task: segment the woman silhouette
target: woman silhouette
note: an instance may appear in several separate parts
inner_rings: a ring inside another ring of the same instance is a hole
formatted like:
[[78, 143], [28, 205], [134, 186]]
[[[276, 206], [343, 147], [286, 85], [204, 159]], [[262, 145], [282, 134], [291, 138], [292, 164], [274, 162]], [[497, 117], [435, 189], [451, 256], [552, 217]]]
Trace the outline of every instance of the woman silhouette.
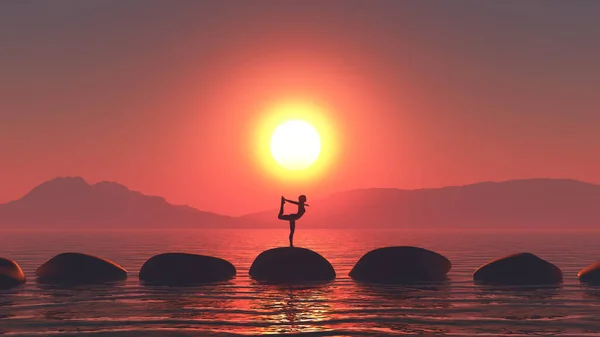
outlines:
[[[306, 195], [300, 195], [297, 202], [291, 200], [285, 199], [282, 195], [281, 200], [280, 210], [278, 215], [278, 219], [283, 220], [289, 221], [290, 227], [290, 233], [289, 237], [290, 247], [293, 247], [293, 237], [295, 230], [295, 221], [299, 219], [303, 216], [306, 211], [305, 206], [310, 206], [306, 202]], [[293, 204], [298, 205], [298, 209], [297, 213], [284, 215], [284, 205], [286, 201]]]

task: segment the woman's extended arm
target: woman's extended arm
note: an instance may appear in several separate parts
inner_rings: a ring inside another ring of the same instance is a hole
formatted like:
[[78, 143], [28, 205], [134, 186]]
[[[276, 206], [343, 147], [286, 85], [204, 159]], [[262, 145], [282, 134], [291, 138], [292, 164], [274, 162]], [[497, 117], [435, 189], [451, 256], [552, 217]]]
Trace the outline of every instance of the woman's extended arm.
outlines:
[[[284, 198], [285, 201], [296, 205], [300, 205], [300, 203], [296, 201], [290, 200]], [[303, 205], [305, 206], [309, 206], [308, 204], [304, 203]]]
[[298, 205], [300, 204], [296, 201], [290, 200], [284, 198], [285, 201], [296, 205]]

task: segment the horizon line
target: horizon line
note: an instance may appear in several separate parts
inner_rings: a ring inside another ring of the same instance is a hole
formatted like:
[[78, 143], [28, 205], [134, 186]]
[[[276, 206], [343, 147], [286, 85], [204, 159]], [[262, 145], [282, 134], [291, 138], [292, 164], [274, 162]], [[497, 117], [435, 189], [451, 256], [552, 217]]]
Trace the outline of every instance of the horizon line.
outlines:
[[[458, 188], [483, 184], [497, 184], [521, 181], [536, 180], [543, 180], [566, 181], [576, 182], [590, 185], [600, 187], [600, 184], [573, 178], [545, 177], [531, 177], [529, 178], [517, 178], [502, 180], [489, 180], [479, 181], [457, 185], [446, 185], [434, 187], [425, 187], [409, 189], [398, 187], [362, 187], [336, 191], [316, 197], [316, 199], [328, 198], [337, 194], [355, 191], [382, 190], [413, 191], [420, 191], [451, 188]], [[128, 191], [140, 193], [144, 196], [161, 198], [170, 205], [177, 207], [188, 207], [200, 212], [209, 213], [217, 215], [235, 218], [240, 218], [276, 209], [264, 209], [250, 212], [246, 212], [239, 215], [231, 215], [198, 208], [190, 204], [176, 204], [171, 202], [166, 198], [160, 195], [148, 194], [138, 190], [133, 190], [123, 183], [107, 180], [102, 180], [92, 183], [80, 175], [74, 176], [59, 176], [43, 181], [32, 187], [23, 196], [0, 204], [0, 206], [18, 201], [26, 196], [36, 188], [45, 183], [60, 179], [80, 179], [88, 185], [93, 186], [103, 183], [107, 183], [116, 184], [125, 187]]]

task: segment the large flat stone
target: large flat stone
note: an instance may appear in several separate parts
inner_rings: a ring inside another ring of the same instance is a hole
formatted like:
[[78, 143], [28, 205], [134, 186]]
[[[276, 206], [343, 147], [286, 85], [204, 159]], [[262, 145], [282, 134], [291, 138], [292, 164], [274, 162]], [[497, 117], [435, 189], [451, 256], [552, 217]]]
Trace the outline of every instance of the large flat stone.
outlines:
[[393, 247], [386, 247], [373, 250], [365, 254], [356, 264], [349, 274], [355, 280], [362, 282], [389, 284], [396, 284], [422, 282], [441, 281], [446, 279], [446, 275], [451, 268], [451, 262], [445, 257], [435, 252], [423, 248], [407, 246], [397, 246]]
[[578, 273], [578, 277], [581, 282], [583, 282], [596, 285], [600, 285], [600, 262], [596, 262], [583, 269]]
[[488, 284], [509, 285], [539, 285], [556, 284], [562, 282], [562, 272], [558, 267], [547, 261], [542, 259], [535, 255], [530, 253], [518, 253], [494, 260], [480, 267], [474, 272], [473, 277], [476, 282]]
[[0, 258], [0, 289], [6, 289], [21, 285], [26, 282], [26, 278], [20, 266], [15, 261], [4, 258]]
[[297, 247], [281, 247], [268, 250], [263, 252], [257, 256], [252, 265], [249, 272], [252, 278], [262, 282], [285, 283], [321, 282], [334, 280], [336, 276], [335, 270], [329, 262], [321, 255], [311, 250]]
[[142, 281], [153, 284], [160, 285], [186, 285], [226, 281], [236, 276], [236, 268], [229, 262], [223, 259], [209, 256], [199, 255], [184, 253], [163, 253], [155, 256], [146, 261], [140, 270], [139, 277]]
[[45, 263], [36, 270], [37, 281], [41, 283], [62, 284], [87, 284], [100, 283], [123, 280], [127, 278], [127, 271], [116, 263], [99, 257], [81, 253], [73, 253], [69, 252], [57, 255]]

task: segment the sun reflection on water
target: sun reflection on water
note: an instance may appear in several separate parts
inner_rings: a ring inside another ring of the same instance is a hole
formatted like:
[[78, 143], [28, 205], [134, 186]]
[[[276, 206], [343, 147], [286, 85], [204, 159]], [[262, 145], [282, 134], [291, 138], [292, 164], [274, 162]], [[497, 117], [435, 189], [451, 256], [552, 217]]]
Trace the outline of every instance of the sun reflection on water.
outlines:
[[252, 309], [263, 313], [256, 318], [259, 320], [270, 324], [260, 329], [260, 333], [301, 333], [323, 331], [328, 329], [323, 323], [331, 318], [331, 306], [329, 303], [329, 297], [331, 290], [328, 284], [323, 285], [303, 286], [296, 286], [292, 285], [284, 286], [258, 286], [258, 290], [262, 295], [261, 299], [252, 304]]

